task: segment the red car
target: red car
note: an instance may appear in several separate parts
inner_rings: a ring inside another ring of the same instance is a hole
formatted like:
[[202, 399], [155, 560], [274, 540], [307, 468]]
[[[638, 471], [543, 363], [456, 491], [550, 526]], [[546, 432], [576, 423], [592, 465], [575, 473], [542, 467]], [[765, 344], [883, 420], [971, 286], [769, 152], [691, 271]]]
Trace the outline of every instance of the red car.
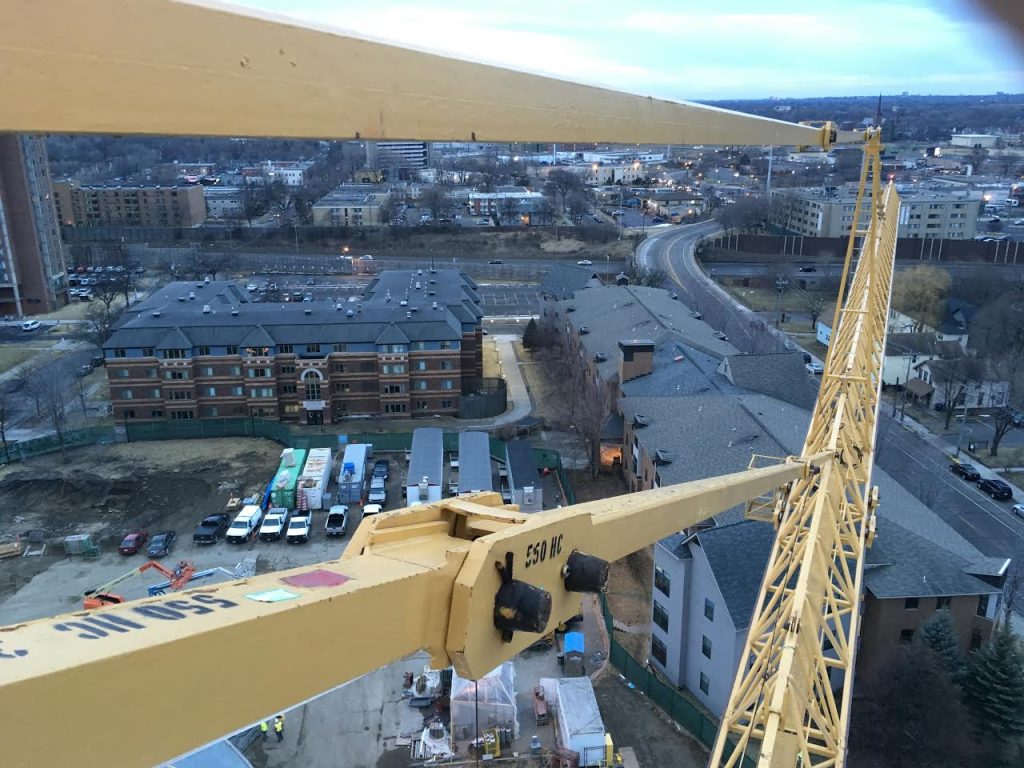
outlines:
[[149, 537], [148, 532], [142, 531], [137, 532], [131, 532], [125, 535], [120, 544], [118, 550], [121, 555], [130, 555], [138, 553], [145, 545]]

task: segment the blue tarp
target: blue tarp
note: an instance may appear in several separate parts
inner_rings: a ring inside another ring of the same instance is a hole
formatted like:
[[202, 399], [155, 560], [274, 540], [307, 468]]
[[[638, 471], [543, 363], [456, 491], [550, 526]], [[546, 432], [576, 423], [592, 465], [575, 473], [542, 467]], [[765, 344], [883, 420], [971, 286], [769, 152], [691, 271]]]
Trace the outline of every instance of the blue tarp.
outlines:
[[584, 635], [580, 632], [570, 632], [565, 634], [563, 648], [565, 654], [576, 653], [582, 655], [584, 652]]
[[226, 741], [220, 741], [187, 756], [164, 764], [164, 768], [251, 768], [251, 763], [232, 745]]

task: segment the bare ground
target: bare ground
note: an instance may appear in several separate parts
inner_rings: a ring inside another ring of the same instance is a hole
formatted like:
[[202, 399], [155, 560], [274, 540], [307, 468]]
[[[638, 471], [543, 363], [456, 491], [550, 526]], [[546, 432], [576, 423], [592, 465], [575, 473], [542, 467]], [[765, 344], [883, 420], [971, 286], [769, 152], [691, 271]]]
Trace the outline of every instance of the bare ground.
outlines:
[[0, 560], [0, 600], [10, 596], [52, 564], [66, 560], [60, 540], [69, 534], [90, 533], [105, 552], [113, 549], [125, 532], [134, 529], [189, 531], [204, 515], [221, 510], [227, 498], [241, 491], [252, 492], [265, 483], [279, 458], [281, 447], [269, 440], [214, 439], [208, 440], [152, 442], [78, 448], [68, 452], [66, 461], [57, 453], [0, 468], [0, 534], [8, 536], [42, 528], [48, 541], [46, 556]]

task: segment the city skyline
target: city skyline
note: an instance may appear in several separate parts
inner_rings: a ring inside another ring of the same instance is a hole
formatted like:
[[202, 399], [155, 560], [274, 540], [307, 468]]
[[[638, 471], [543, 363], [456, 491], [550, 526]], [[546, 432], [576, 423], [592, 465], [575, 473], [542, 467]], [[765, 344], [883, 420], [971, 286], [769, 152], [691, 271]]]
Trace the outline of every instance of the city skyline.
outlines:
[[870, 95], [875, 93], [962, 94], [1024, 91], [1024, 54], [995, 22], [960, 0], [907, 0], [897, 3], [844, 4], [827, 0], [809, 10], [806, 2], [779, 0], [768, 13], [756, 0], [732, 0], [726, 10], [697, 7], [684, 9], [669, 0], [650, 0], [641, 10], [623, 12], [610, 3], [569, 0], [554, 4], [528, 0], [495, 3], [484, 9], [466, 0], [445, 0], [443, 6], [423, 7], [404, 0], [381, 0], [371, 6], [349, 0], [241, 0], [245, 6], [388, 42], [658, 97], [679, 100]]

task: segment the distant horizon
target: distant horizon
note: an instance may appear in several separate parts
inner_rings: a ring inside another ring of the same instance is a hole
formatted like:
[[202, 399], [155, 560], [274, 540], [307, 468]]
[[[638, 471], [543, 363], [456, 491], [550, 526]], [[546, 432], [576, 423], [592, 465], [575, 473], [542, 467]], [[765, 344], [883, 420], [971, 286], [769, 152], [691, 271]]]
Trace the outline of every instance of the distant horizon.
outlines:
[[[460, 58], [668, 100], [701, 101], [826, 98], [812, 95], [832, 91], [832, 98], [888, 93], [946, 96], [1024, 92], [1024, 52], [1001, 25], [979, 11], [969, 0], [867, 0], [856, 4], [827, 0], [808, 6], [807, 0], [729, 0], [714, 8], [671, 0], [647, 0], [641, 8], [626, 10], [609, 0], [494, 0], [485, 7], [471, 0], [437, 0], [428, 7], [408, 0], [291, 0], [234, 0], [245, 7], [384, 42]], [[776, 97], [768, 94], [782, 90], [791, 95]]]

